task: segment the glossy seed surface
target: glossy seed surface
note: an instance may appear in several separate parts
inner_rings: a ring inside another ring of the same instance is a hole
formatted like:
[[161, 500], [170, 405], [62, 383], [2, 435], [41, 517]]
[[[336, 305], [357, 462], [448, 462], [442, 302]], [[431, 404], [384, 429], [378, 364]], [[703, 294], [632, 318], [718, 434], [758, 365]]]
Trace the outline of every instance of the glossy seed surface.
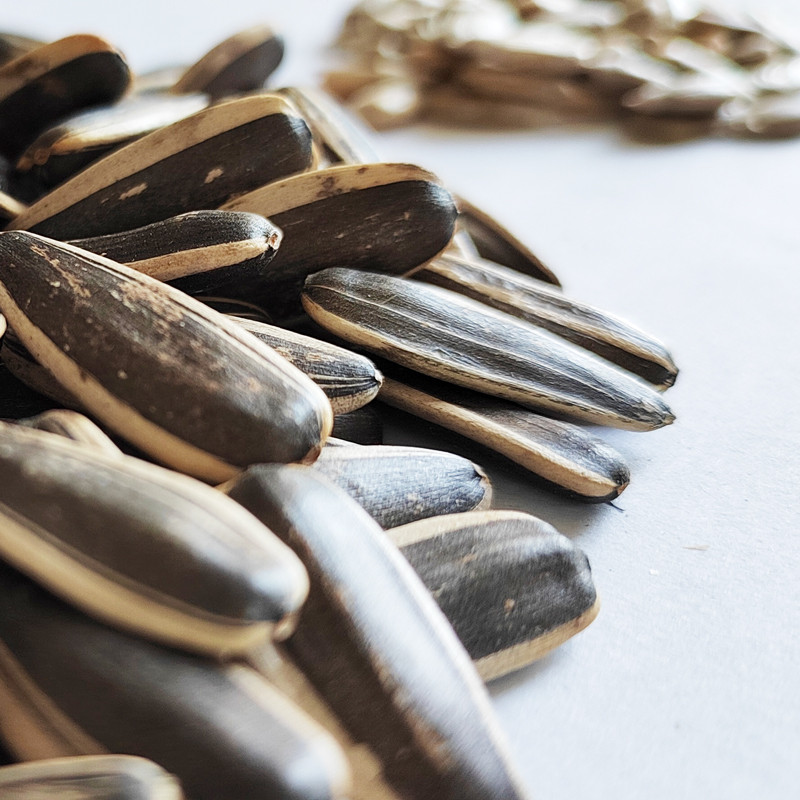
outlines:
[[332, 425], [330, 402], [313, 382], [279, 355], [226, 318], [176, 290], [124, 266], [73, 247], [24, 232], [0, 233], [0, 307], [24, 345], [88, 411], [125, 439], [165, 464], [210, 481], [225, 480], [246, 464], [277, 460], [308, 461], [315, 459]]
[[583, 552], [547, 523], [530, 515], [512, 511], [482, 511], [436, 517], [387, 530], [387, 536], [398, 546], [439, 604], [484, 678], [489, 680], [531, 663], [584, 628], [595, 618], [599, 607], [588, 561]]
[[551, 334], [451, 292], [394, 277], [334, 268], [309, 277], [302, 297], [305, 310], [319, 324], [344, 339], [416, 371], [523, 404], [530, 408], [566, 415], [589, 422], [636, 430], [650, 430], [672, 422], [674, 417], [660, 395], [645, 384], [599, 358]]

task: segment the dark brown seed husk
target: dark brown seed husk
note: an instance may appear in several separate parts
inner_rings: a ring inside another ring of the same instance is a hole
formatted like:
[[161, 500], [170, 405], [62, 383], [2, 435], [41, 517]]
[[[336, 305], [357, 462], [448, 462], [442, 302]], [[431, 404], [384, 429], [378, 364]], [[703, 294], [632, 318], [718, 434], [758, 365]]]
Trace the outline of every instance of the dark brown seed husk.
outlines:
[[65, 409], [52, 409], [31, 417], [17, 420], [18, 425], [59, 435], [110, 456], [122, 455], [122, 451], [117, 446], [92, 420], [76, 411]]
[[178, 780], [151, 761], [139, 757], [112, 755], [94, 755], [41, 760], [0, 768], [0, 795], [19, 800], [73, 800], [77, 797], [87, 800], [182, 800], [183, 794]]
[[470, 511], [490, 507], [492, 493], [491, 483], [482, 469], [467, 459], [451, 453], [417, 447], [375, 445], [325, 448], [313, 468], [351, 495], [384, 529], [439, 515]]
[[365, 405], [377, 396], [383, 378], [372, 361], [362, 355], [326, 342], [281, 328], [245, 319], [236, 319], [238, 324], [277, 352], [317, 384], [329, 399], [334, 414], [341, 414], [353, 411]]
[[227, 286], [242, 287], [258, 281], [266, 271], [281, 242], [282, 232], [263, 216], [243, 212], [203, 211], [190, 212], [136, 229], [94, 238], [70, 240], [70, 244], [116, 261], [191, 294], [225, 290]]
[[467, 232], [481, 257], [556, 286], [560, 286], [560, 282], [553, 272], [523, 244], [491, 216], [462, 197], [457, 197], [459, 212], [458, 225]]
[[351, 268], [398, 274], [409, 272], [439, 254], [449, 243], [454, 231], [456, 211], [452, 197], [434, 175], [414, 165], [381, 163], [338, 166], [292, 177], [263, 187], [230, 202], [223, 208], [262, 214], [283, 230], [285, 238], [293, 244], [278, 252], [255, 300], [279, 321], [301, 314], [300, 295], [304, 278], [315, 271], [344, 264]]
[[334, 164], [374, 163], [379, 161], [378, 155], [368, 141], [365, 132], [361, 130], [358, 120], [350, 115], [335, 99], [321, 90], [309, 87], [284, 87], [277, 92], [290, 100], [308, 123], [315, 141], [322, 150], [329, 161]]
[[221, 798], [331, 800], [348, 796], [346, 767], [342, 754], [328, 735], [253, 671], [241, 666], [217, 666], [212, 662], [121, 633], [80, 614], [6, 566], [0, 564], [0, 733], [17, 756], [26, 760], [107, 752], [129, 753], [151, 759], [176, 776], [192, 800], [217, 800]]
[[63, 117], [94, 105], [113, 102], [122, 95], [130, 82], [130, 71], [120, 52], [103, 39], [88, 35], [75, 35], [33, 49], [0, 67], [0, 152], [12, 159], [19, 155], [39, 133]]
[[198, 94], [177, 97], [168, 95], [149, 94], [124, 97], [112, 106], [78, 113], [43, 132], [22, 154], [17, 163], [18, 179], [24, 180], [29, 192], [39, 195], [61, 183], [102, 156], [162, 127], [176, 122], [202, 110], [208, 105], [208, 97]]
[[237, 195], [248, 192], [263, 184], [310, 168], [313, 164], [311, 133], [305, 123], [282, 97], [259, 95], [218, 104], [139, 139], [99, 160], [40, 199], [14, 221], [15, 227], [62, 239], [87, 238], [139, 227], [190, 211], [218, 207]]
[[460, 258], [446, 254], [416, 272], [414, 278], [454, 291], [554, 333], [608, 360], [648, 381], [663, 391], [674, 383], [678, 370], [668, 351], [662, 343], [626, 322], [599, 309], [570, 299], [538, 281], [487, 261]]
[[485, 680], [493, 679], [530, 664], [587, 626], [597, 615], [599, 605], [588, 561], [583, 552], [546, 522], [524, 513], [498, 510], [447, 515], [387, 530], [387, 535], [401, 550], [447, 617]]
[[308, 468], [258, 466], [247, 471], [228, 491], [296, 550], [308, 569], [312, 587], [295, 632], [284, 647], [334, 711], [356, 741], [364, 742], [380, 759], [386, 779], [406, 800], [486, 800], [510, 800], [522, 797], [497, 735], [488, 698], [467, 656], [447, 622], [411, 568], [385, 538], [378, 525], [348, 496]]
[[379, 445], [383, 443], [383, 424], [380, 416], [372, 406], [365, 406], [347, 413], [335, 415], [331, 436], [344, 440], [357, 444], [366, 445]]
[[288, 634], [287, 621], [305, 600], [309, 583], [297, 558], [255, 519], [218, 492], [198, 482], [93, 443], [70, 441], [66, 436], [0, 422], [0, 557], [62, 598], [102, 621], [166, 643], [218, 656], [242, 652], [267, 639], [276, 629]]
[[379, 395], [382, 402], [455, 432], [508, 458], [553, 485], [585, 501], [606, 502], [614, 499], [629, 485], [630, 471], [622, 456], [602, 440], [577, 425], [543, 416], [521, 406], [425, 377], [411, 371], [395, 368], [390, 370]]
[[307, 279], [302, 302], [313, 320], [339, 337], [415, 371], [525, 405], [531, 409], [569, 416], [588, 422], [635, 430], [650, 430], [670, 423], [675, 419], [661, 396], [647, 384], [592, 354], [548, 332], [449, 291], [396, 277], [332, 268]]
[[311, 461], [316, 457], [333, 424], [330, 402], [311, 380], [232, 321], [169, 286], [102, 257], [30, 233], [15, 231], [0, 233], [0, 307], [24, 345], [95, 418], [135, 446], [171, 467], [210, 481], [224, 481], [245, 465], [270, 461]]
[[185, 72], [171, 89], [173, 93], [201, 92], [217, 98], [260, 89], [282, 61], [284, 53], [284, 39], [268, 26], [257, 26], [237, 33], [218, 44]]

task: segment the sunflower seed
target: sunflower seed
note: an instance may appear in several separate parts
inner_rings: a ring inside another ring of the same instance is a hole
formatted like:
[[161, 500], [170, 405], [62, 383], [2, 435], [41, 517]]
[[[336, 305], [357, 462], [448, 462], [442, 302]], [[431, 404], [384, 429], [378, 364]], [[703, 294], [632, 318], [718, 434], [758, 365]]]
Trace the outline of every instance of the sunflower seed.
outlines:
[[12, 221], [27, 210], [27, 206], [16, 198], [4, 191], [0, 190], [0, 222], [8, 222]]
[[334, 414], [347, 413], [367, 404], [377, 396], [382, 380], [382, 376], [372, 361], [361, 355], [317, 339], [280, 328], [245, 319], [236, 319], [238, 324], [277, 352], [316, 383], [329, 399]]
[[[287, 620], [304, 601], [308, 584], [302, 567], [292, 553], [251, 517], [219, 493], [198, 482], [101, 447], [68, 440], [65, 436], [0, 423], [2, 448], [0, 492], [0, 553], [4, 559], [66, 600], [90, 614], [119, 627], [190, 649], [217, 655], [240, 652], [267, 638], [276, 628], [286, 634]], [[103, 530], [102, 545], [97, 539], [97, 531]]]
[[308, 569], [312, 587], [294, 635], [284, 644], [290, 656], [309, 678], [356, 740], [364, 742], [380, 759], [386, 779], [403, 798], [463, 800], [520, 798], [521, 794], [496, 735], [488, 699], [466, 655], [446, 621], [407, 563], [384, 537], [380, 528], [352, 499], [308, 468], [258, 466], [247, 471], [228, 491], [298, 552]]
[[588, 561], [583, 552], [547, 523], [527, 514], [511, 511], [483, 511], [441, 516], [388, 530], [387, 535], [401, 550], [447, 617], [485, 680], [493, 679], [531, 663], [562, 643], [591, 623], [597, 614], [599, 606]]
[[95, 36], [75, 35], [33, 49], [0, 67], [0, 151], [10, 158], [15, 158], [43, 130], [61, 118], [82, 109], [116, 100], [127, 88], [130, 78], [129, 69], [122, 56], [111, 44]]
[[418, 118], [423, 108], [423, 100], [420, 90], [414, 81], [400, 77], [386, 77], [373, 82], [354, 92], [348, 99], [348, 107], [356, 112], [375, 130], [384, 130], [406, 125]]
[[40, 199], [14, 221], [15, 228], [30, 229], [44, 235], [66, 239], [92, 237], [143, 226], [184, 212], [219, 206], [234, 196], [286, 175], [305, 170], [312, 166], [311, 135], [305, 123], [282, 98], [264, 95], [244, 98], [216, 105], [141, 138], [99, 160]]
[[550, 331], [640, 376], [660, 389], [665, 389], [673, 384], [677, 375], [677, 367], [663, 344], [630, 324], [603, 311], [572, 300], [540, 282], [503, 267], [484, 261], [462, 259], [445, 254], [415, 273], [414, 277], [472, 298], [504, 312]]
[[662, 398], [647, 384], [559, 337], [449, 291], [394, 277], [343, 269], [329, 269], [308, 278], [303, 296], [304, 307], [313, 320], [338, 336], [411, 369], [522, 404], [533, 409], [568, 415], [589, 422], [636, 430], [649, 430], [671, 423], [674, 417]]
[[24, 345], [88, 411], [113, 431], [161, 462], [209, 481], [223, 481], [247, 464], [282, 459], [287, 461], [314, 460], [332, 425], [331, 405], [318, 387], [288, 362], [231, 321], [174, 289], [102, 257], [27, 232], [0, 233], [0, 307]]
[[347, 797], [347, 766], [334, 741], [267, 682], [244, 666], [217, 667], [212, 662], [131, 637], [81, 615], [7, 567], [0, 565], [0, 731], [11, 749], [24, 760], [109, 752], [133, 753], [153, 760], [179, 779], [189, 797], [199, 800], [226, 798], [324, 800]]
[[397, 164], [356, 164], [329, 168], [295, 176], [263, 187], [230, 202], [222, 208], [257, 213], [267, 217], [282, 230], [293, 246], [279, 250], [255, 300], [279, 321], [300, 313], [300, 294], [304, 277], [312, 272], [345, 263], [352, 268], [395, 273], [408, 272], [434, 257], [447, 246], [453, 234], [456, 210], [451, 196], [431, 173], [413, 165]]
[[177, 779], [149, 760], [133, 756], [97, 755], [42, 760], [0, 768], [0, 796], [12, 797], [16, 800], [73, 800], [76, 796], [85, 800], [182, 800], [183, 794]]
[[458, 223], [468, 234], [481, 257], [556, 286], [560, 286], [560, 282], [553, 272], [533, 253], [494, 218], [462, 197], [457, 197], [459, 213]]
[[185, 72], [174, 85], [171, 91], [176, 94], [197, 92], [206, 93], [214, 99], [259, 89], [282, 61], [284, 53], [284, 41], [272, 28], [265, 26], [256, 26], [237, 33], [218, 44]]
[[627, 486], [630, 479], [629, 469], [622, 456], [604, 442], [579, 426], [542, 416], [520, 406], [424, 377], [410, 371], [396, 368], [390, 370], [379, 395], [382, 402], [450, 430], [505, 456], [551, 484], [589, 502], [605, 502], [615, 499]]
[[17, 162], [18, 180], [24, 181], [27, 193], [37, 196], [63, 182], [92, 162], [114, 150], [162, 127], [176, 122], [204, 109], [208, 104], [208, 99], [203, 95], [194, 94], [181, 97], [162, 95], [134, 95], [122, 98], [112, 106], [80, 112], [46, 130], [26, 149]]
[[344, 414], [337, 414], [334, 419], [332, 434], [328, 441], [335, 437], [355, 444], [368, 445], [379, 445], [383, 443], [383, 424], [380, 416], [372, 406], [366, 406]]
[[729, 131], [741, 136], [754, 136], [764, 138], [780, 138], [800, 135], [800, 90], [789, 93], [767, 94], [749, 101], [735, 100], [723, 105], [719, 115], [719, 125]]
[[481, 468], [465, 458], [446, 452], [415, 447], [373, 445], [367, 446], [324, 448], [314, 468], [350, 495], [384, 528], [393, 527], [434, 516], [490, 507], [492, 493], [491, 483]]
[[136, 229], [94, 238], [69, 240], [69, 244], [124, 264], [156, 279], [167, 282], [190, 294], [224, 290], [226, 286], [244, 286], [258, 282], [276, 253], [282, 238], [282, 232], [260, 215], [241, 212], [215, 211], [194, 211]]
[[108, 456], [117, 456], [123, 453], [113, 442], [95, 423], [85, 416], [75, 411], [63, 409], [52, 409], [41, 413], [36, 416], [17, 420], [18, 425], [59, 435], [93, 449]]

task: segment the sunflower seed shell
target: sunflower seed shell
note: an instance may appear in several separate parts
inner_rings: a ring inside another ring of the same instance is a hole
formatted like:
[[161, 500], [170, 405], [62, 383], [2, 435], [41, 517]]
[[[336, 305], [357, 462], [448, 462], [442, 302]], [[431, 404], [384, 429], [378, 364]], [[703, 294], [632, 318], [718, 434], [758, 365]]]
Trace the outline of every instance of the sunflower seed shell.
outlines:
[[535, 410], [571, 416], [584, 421], [635, 430], [649, 430], [671, 423], [674, 418], [661, 396], [644, 383], [607, 362], [550, 333], [445, 290], [394, 277], [334, 268], [308, 278], [302, 300], [306, 311], [320, 325], [340, 337], [410, 369], [525, 405]]
[[597, 615], [599, 605], [588, 561], [583, 552], [547, 523], [527, 514], [510, 511], [485, 511], [441, 516], [391, 529], [386, 532], [415, 570], [449, 620], [484, 680], [490, 680], [530, 664], [587, 626]]
[[496, 734], [488, 699], [468, 658], [448, 624], [411, 569], [383, 535], [376, 523], [351, 499], [312, 470], [298, 467], [273, 468], [263, 465], [250, 470], [228, 491], [302, 555], [313, 585], [295, 634], [285, 644], [287, 651], [327, 701], [356, 740], [366, 743], [379, 757], [387, 780], [403, 798], [456, 800], [521, 798]]
[[242, 666], [216, 666], [212, 662], [135, 638], [100, 624], [71, 609], [11, 569], [0, 564], [0, 732], [8, 745], [20, 758], [28, 760], [109, 752], [129, 753], [151, 759], [179, 778], [188, 796], [196, 800], [218, 800], [222, 797], [267, 800], [286, 797], [301, 800], [334, 800], [348, 796], [347, 773], [342, 753], [328, 735], [254, 672]]
[[383, 528], [393, 527], [434, 516], [490, 507], [492, 493], [491, 483], [481, 468], [469, 460], [453, 454], [424, 448], [376, 445], [370, 446], [324, 448], [313, 468], [351, 495]]
[[318, 387], [284, 359], [231, 321], [178, 291], [110, 260], [30, 233], [14, 231], [0, 234], [0, 307], [24, 345], [88, 411], [110, 429], [161, 462], [209, 481], [224, 481], [249, 462], [314, 460], [333, 424], [330, 403]]
[[501, 311], [550, 331], [598, 355], [652, 383], [659, 389], [665, 389], [673, 384], [677, 375], [677, 367], [663, 344], [630, 324], [603, 311], [571, 299], [536, 280], [488, 262], [474, 259], [463, 259], [446, 254], [415, 273], [413, 277], [472, 298]]
[[311, 135], [305, 123], [282, 98], [265, 95], [238, 99], [216, 105], [141, 138], [97, 161], [40, 199], [14, 221], [14, 227], [61, 239], [87, 238], [136, 228], [190, 211], [218, 207], [234, 196], [248, 192], [263, 184], [310, 168], [313, 164]]

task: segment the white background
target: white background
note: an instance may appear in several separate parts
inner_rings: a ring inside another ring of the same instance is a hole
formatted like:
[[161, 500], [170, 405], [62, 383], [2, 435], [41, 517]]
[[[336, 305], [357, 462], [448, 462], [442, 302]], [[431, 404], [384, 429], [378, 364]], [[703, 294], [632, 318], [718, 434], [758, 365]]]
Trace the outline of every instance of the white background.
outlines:
[[[586, 506], [541, 492], [513, 470], [492, 468], [499, 504], [531, 510], [556, 525], [589, 553], [604, 607], [592, 627], [538, 664], [491, 686], [494, 701], [526, 785], [538, 800], [706, 800], [748, 798], [779, 800], [800, 797], [800, 590], [800, 512], [799, 336], [800, 270], [800, 141], [754, 142], [716, 140], [657, 147], [630, 144], [610, 125], [556, 131], [491, 134], [419, 127], [380, 136], [375, 142], [385, 159], [417, 162], [437, 172], [450, 187], [491, 211], [530, 245], [559, 275], [569, 294], [631, 319], [668, 342], [682, 370], [677, 385], [667, 396], [679, 418], [672, 427], [648, 434], [599, 431], [630, 460], [634, 481], [614, 506]], [[121, 46], [137, 69], [193, 61], [217, 41], [249, 23], [268, 21], [285, 31], [290, 54], [276, 77], [278, 83], [313, 82], [326, 62], [324, 46], [334, 35], [348, 3], [295, 0], [291, 2], [24, 2], [2, 2], [1, 27], [50, 39], [83, 30], [100, 33]], [[774, 10], [778, 19], [800, 24], [800, 9], [792, 0], [750, 1], [750, 7]]]

